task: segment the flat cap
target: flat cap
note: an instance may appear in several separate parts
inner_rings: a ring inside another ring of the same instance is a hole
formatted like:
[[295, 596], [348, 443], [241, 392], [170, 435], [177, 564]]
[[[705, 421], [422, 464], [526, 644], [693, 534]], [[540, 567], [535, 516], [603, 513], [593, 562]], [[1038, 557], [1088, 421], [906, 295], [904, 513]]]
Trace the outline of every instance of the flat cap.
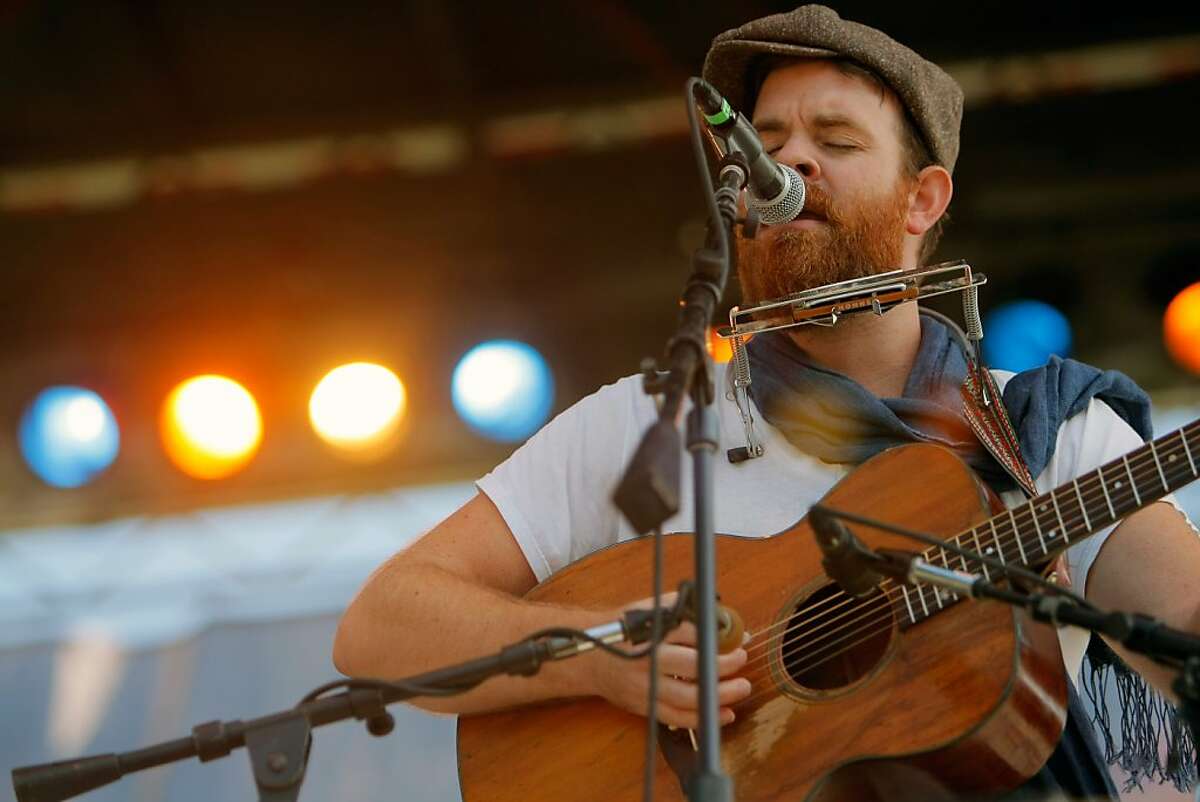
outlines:
[[819, 5], [804, 5], [790, 12], [759, 18], [715, 37], [703, 65], [703, 77], [723, 94], [735, 109], [750, 111], [764, 75], [755, 65], [765, 55], [806, 58], [843, 58], [857, 63], [878, 75], [896, 93], [926, 143], [935, 162], [952, 172], [958, 155], [963, 102], [963, 90], [947, 72], [875, 28], [843, 19], [832, 9]]

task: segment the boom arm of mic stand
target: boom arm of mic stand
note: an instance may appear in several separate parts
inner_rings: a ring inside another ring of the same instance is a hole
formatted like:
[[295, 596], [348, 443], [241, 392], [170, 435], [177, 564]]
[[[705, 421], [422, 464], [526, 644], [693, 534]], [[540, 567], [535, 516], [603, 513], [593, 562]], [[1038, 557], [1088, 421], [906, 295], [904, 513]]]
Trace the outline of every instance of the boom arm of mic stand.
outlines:
[[979, 575], [928, 564], [919, 554], [891, 549], [880, 549], [875, 553], [881, 560], [882, 572], [908, 582], [921, 582], [974, 598], [995, 600], [1028, 610], [1034, 620], [1058, 626], [1067, 625], [1074, 626], [1109, 637], [1132, 651], [1146, 656], [1165, 666], [1178, 669], [1188, 660], [1200, 660], [1200, 636], [1174, 629], [1151, 617], [1136, 613], [1108, 612], [1079, 604], [1071, 598], [1057, 593], [1049, 594], [1035, 591], [1019, 592], [996, 586]]

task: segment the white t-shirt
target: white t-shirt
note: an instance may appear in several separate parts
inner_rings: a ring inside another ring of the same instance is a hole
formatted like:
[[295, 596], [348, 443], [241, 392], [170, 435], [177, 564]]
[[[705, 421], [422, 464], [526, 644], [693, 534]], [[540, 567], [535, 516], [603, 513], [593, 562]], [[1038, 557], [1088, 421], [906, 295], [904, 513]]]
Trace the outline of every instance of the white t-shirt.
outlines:
[[[563, 412], [476, 484], [498, 508], [539, 581], [597, 549], [637, 537], [610, 499], [645, 430], [658, 418], [653, 400], [642, 392], [640, 376], [631, 376], [606, 386]], [[745, 445], [744, 430], [724, 365], [717, 365], [715, 377], [719, 388], [717, 403], [720, 439], [714, 462], [714, 531], [738, 536], [769, 536], [788, 529], [853, 468], [828, 464], [800, 451], [755, 411], [755, 430], [766, 452], [760, 457], [734, 465], [725, 458], [726, 450]], [[1087, 409], [1066, 421], [1059, 430], [1054, 456], [1036, 480], [1038, 492], [1046, 492], [1138, 447], [1143, 440], [1106, 404], [1093, 398]], [[1109, 527], [1067, 549], [1068, 572], [1075, 590], [1085, 589], [1089, 568], [1113, 527]], [[664, 524], [663, 532], [691, 531], [694, 522], [690, 457], [682, 457], [681, 511]], [[1082, 630], [1060, 629], [1065, 662], [1074, 678], [1088, 638]], [[1026, 500], [1018, 490], [1001, 496], [1010, 507]], [[1001, 387], [1013, 374], [995, 371], [996, 381]]]

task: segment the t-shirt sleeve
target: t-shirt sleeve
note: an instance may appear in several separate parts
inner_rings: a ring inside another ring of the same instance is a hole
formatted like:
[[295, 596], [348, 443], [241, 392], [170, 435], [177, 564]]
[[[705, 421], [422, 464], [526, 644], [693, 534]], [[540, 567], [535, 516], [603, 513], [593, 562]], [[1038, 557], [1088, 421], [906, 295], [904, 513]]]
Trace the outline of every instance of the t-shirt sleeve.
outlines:
[[[1141, 446], [1143, 442], [1137, 432], [1103, 401], [1093, 398], [1086, 409], [1069, 419], [1059, 430], [1054, 457], [1037, 481], [1039, 491], [1045, 492], [1093, 470]], [[1116, 526], [1105, 528], [1069, 548], [1066, 553], [1067, 565], [1072, 585], [1078, 592], [1085, 592], [1091, 566], [1104, 543]], [[1187, 518], [1171, 494], [1162, 499], [1173, 505]]]
[[630, 377], [604, 387], [558, 415], [503, 462], [475, 484], [491, 499], [508, 525], [538, 581], [591, 552], [616, 542], [627, 527], [612, 501], [612, 493], [643, 432], [642, 419], [653, 415], [653, 402], [641, 392], [637, 377]]

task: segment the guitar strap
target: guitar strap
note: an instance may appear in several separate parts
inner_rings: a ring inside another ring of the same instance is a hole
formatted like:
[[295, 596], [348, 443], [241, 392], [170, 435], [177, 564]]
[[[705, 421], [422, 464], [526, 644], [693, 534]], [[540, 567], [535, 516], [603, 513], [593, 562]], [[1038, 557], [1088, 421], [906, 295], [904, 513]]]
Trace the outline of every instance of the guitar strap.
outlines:
[[1020, 445], [997, 386], [990, 370], [979, 360], [969, 360], [967, 374], [961, 388], [965, 418], [978, 439], [1030, 499], [1037, 495], [1035, 481], [1021, 453]]

